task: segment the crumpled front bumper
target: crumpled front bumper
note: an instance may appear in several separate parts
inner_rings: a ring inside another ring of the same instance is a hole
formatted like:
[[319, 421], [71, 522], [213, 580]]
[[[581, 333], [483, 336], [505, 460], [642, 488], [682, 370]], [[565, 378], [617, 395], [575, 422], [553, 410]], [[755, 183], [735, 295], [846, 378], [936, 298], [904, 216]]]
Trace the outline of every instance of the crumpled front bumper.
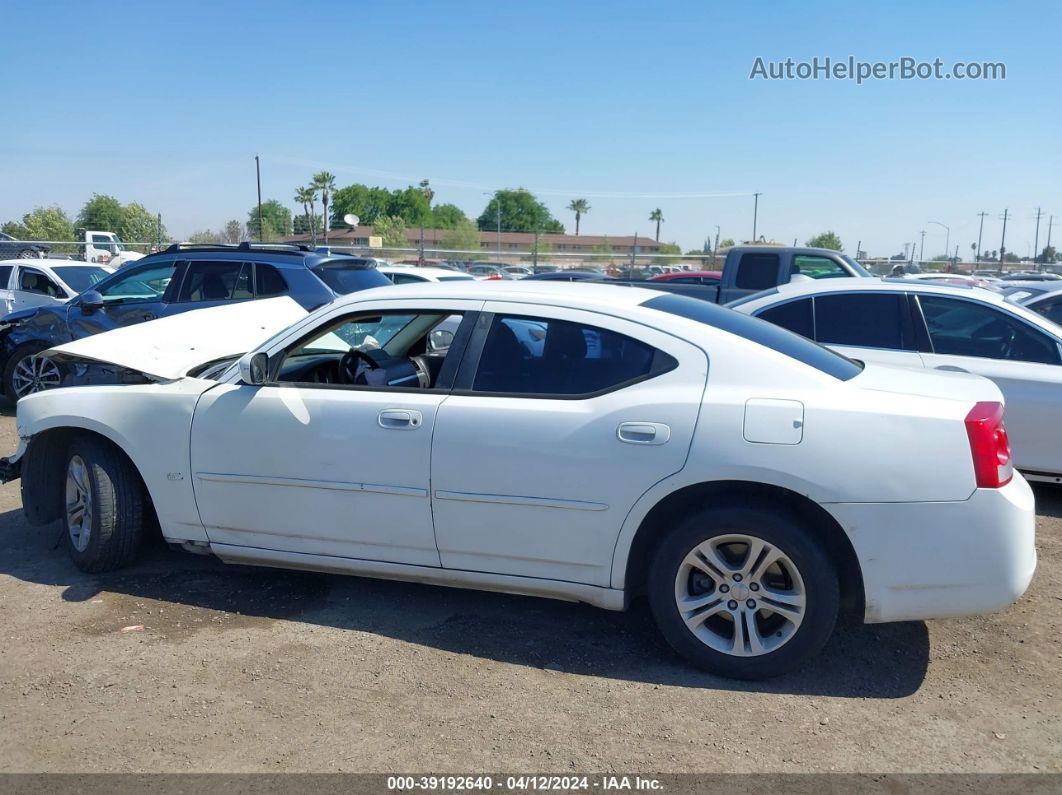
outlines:
[[21, 478], [21, 473], [22, 458], [25, 453], [27, 446], [27, 441], [21, 438], [18, 449], [12, 456], [0, 458], [0, 483], [6, 483]]

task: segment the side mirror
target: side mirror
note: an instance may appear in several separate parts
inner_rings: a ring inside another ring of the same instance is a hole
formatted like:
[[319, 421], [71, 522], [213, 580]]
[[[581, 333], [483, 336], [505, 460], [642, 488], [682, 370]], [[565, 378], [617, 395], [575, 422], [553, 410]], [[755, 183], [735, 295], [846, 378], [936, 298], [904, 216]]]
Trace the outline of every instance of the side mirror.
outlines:
[[266, 383], [268, 379], [269, 360], [267, 354], [263, 352], [252, 352], [244, 355], [239, 361], [240, 378], [243, 383], [249, 385], [261, 385]]
[[430, 336], [431, 348], [436, 351], [449, 348], [453, 341], [455, 335], [449, 330], [443, 329], [439, 329], [432, 332]]
[[96, 311], [103, 308], [104, 302], [102, 295], [96, 290], [88, 290], [80, 295], [79, 302], [83, 314], [91, 314]]

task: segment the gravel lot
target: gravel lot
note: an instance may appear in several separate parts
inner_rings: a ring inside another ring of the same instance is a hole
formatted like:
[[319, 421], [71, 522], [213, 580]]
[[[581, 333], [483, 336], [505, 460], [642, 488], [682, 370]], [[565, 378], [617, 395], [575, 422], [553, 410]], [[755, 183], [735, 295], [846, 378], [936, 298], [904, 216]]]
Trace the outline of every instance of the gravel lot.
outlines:
[[[39, 532], [23, 521], [17, 482], [0, 488], [0, 771], [16, 771], [692, 772], [697, 771], [1062, 771], [1062, 489], [1038, 488], [1040, 566], [1029, 593], [1009, 612], [984, 618], [846, 628], [806, 671], [761, 685], [730, 682], [694, 672], [677, 659], [656, 635], [644, 603], [621, 615], [567, 603], [363, 579], [236, 567], [155, 546], [135, 569], [103, 576], [81, 575], [55, 545], [59, 526]], [[0, 416], [0, 453], [15, 450], [13, 419]]]

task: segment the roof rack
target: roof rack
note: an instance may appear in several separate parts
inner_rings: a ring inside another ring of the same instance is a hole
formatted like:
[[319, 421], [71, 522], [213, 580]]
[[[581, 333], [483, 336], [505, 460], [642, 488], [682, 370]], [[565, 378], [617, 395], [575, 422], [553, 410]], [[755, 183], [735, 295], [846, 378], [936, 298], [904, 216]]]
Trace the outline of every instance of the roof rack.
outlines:
[[247, 241], [235, 244], [208, 243], [204, 244], [190, 243], [175, 243], [156, 253], [176, 253], [184, 251], [216, 251], [221, 252], [244, 251], [261, 251], [275, 253], [313, 253], [313, 248], [300, 244], [274, 243], [254, 243]]

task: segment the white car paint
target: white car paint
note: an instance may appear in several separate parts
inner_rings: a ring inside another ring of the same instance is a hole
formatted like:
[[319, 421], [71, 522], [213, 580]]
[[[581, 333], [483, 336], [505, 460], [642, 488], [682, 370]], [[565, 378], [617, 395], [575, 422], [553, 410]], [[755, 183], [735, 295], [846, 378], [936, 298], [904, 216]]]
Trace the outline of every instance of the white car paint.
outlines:
[[[349, 315], [390, 311], [497, 312], [582, 323], [644, 341], [676, 359], [676, 368], [613, 390], [578, 398], [243, 383], [235, 367], [220, 382], [180, 376], [192, 363], [188, 346], [175, 346], [169, 365], [154, 340], [137, 353], [133, 334], [114, 345], [114, 331], [89, 339], [103, 344], [80, 355], [144, 365], [174, 381], [141, 385], [76, 387], [33, 394], [19, 402], [17, 425], [22, 443], [51, 428], [83, 428], [102, 434], [126, 452], [143, 477], [167, 541], [204, 544], [226, 561], [342, 572], [543, 595], [621, 609], [628, 603], [627, 563], [637, 532], [659, 501], [691, 484], [738, 481], [775, 486], [806, 497], [839, 522], [860, 564], [868, 622], [949, 616], [1002, 608], [1022, 594], [1035, 568], [1032, 492], [1020, 474], [1001, 488], [977, 488], [964, 419], [976, 402], [1001, 400], [998, 388], [983, 378], [871, 366], [845, 381], [739, 334], [644, 306], [661, 295], [656, 291], [600, 285], [511, 281], [490, 291], [460, 283], [382, 288], [348, 295], [296, 321], [251, 352], [272, 356]], [[218, 323], [195, 323], [213, 309], [174, 316], [169, 332]], [[416, 417], [414, 425], [386, 426], [385, 415]], [[135, 327], [142, 334], [165, 320]], [[269, 305], [262, 300], [223, 309]], [[801, 427], [797, 436], [779, 418]]]
[[[922, 369], [953, 370], [984, 376], [997, 384], [1006, 399], [1006, 423], [1014, 453], [1015, 465], [1033, 479], [1062, 483], [1062, 424], [1058, 422], [1062, 398], [1062, 364], [1055, 364], [937, 353], [930, 350], [899, 350], [830, 344], [832, 348], [860, 360]], [[732, 305], [736, 311], [756, 316], [773, 307], [809, 297], [853, 293], [884, 292], [943, 297], [973, 303], [1004, 314], [1058, 345], [1062, 354], [1062, 328], [1044, 317], [1010, 301], [995, 292], [907, 280], [839, 279], [809, 284], [788, 285], [756, 295]]]
[[385, 275], [397, 284], [421, 282], [476, 281], [475, 277], [470, 274], [443, 268], [408, 266], [408, 267], [390, 265], [386, 266], [378, 266], [377, 270]]
[[85, 337], [50, 349], [48, 353], [66, 358], [111, 363], [161, 379], [177, 379], [198, 365], [239, 355], [306, 316], [307, 311], [287, 295], [194, 310]]
[[[80, 261], [51, 258], [36, 259], [18, 259], [0, 260], [0, 272], [7, 271], [7, 278], [0, 280], [0, 313], [4, 314], [36, 306], [60, 304], [74, 297], [81, 291], [67, 282], [56, 268], [69, 275], [76, 269], [85, 273], [104, 271], [109, 274], [115, 269], [107, 265]], [[35, 283], [30, 290], [30, 281], [39, 282], [43, 279], [43, 283]]]

